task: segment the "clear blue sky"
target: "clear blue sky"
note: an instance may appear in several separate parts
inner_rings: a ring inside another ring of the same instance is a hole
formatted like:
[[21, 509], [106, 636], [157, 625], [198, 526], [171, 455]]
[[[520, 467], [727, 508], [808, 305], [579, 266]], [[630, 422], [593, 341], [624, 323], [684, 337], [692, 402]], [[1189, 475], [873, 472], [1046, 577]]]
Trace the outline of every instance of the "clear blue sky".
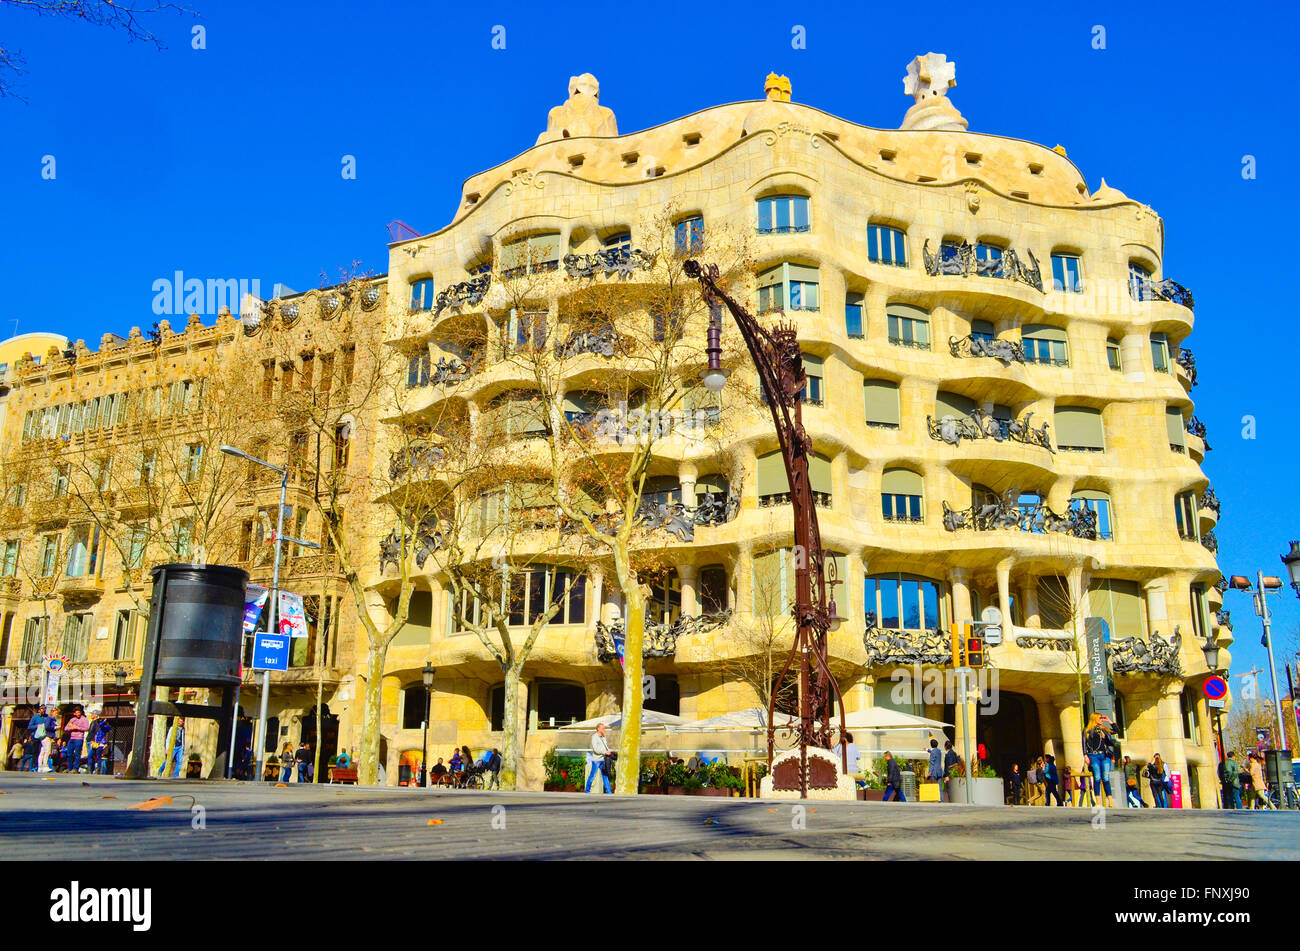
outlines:
[[[180, 270], [192, 277], [253, 278], [309, 289], [356, 258], [375, 271], [386, 270], [386, 222], [398, 217], [427, 232], [449, 221], [464, 179], [529, 147], [574, 73], [593, 71], [622, 131], [636, 130], [718, 103], [761, 97], [768, 70], [789, 74], [796, 99], [868, 126], [897, 127], [908, 104], [900, 78], [916, 53], [942, 51], [959, 66], [953, 100], [976, 130], [1065, 145], [1093, 189], [1102, 179], [1156, 208], [1166, 223], [1165, 272], [1193, 289], [1197, 303], [1193, 347], [1203, 381], [1193, 394], [1214, 448], [1205, 465], [1223, 502], [1220, 561], [1225, 572], [1283, 571], [1277, 556], [1300, 531], [1300, 496], [1293, 487], [1300, 455], [1288, 390], [1296, 362], [1294, 224], [1297, 219], [1295, 70], [1298, 14], [1291, 7], [1116, 4], [951, 4], [929, 9], [909, 4], [615, 4], [269, 3], [187, 0], [203, 17], [166, 16], [151, 21], [169, 47], [161, 52], [113, 33], [0, 7], [0, 38], [23, 51], [29, 64], [20, 91], [29, 101], [0, 100], [0, 336], [46, 328], [96, 345], [101, 332], [151, 326], [152, 282]], [[1265, 665], [1248, 597], [1230, 593], [1225, 600], [1236, 621], [1234, 672]], [[1276, 603], [1278, 642], [1289, 641], [1300, 620], [1300, 605], [1288, 590]], [[793, 25], [807, 27], [807, 50], [791, 49]], [[1258, 179], [1242, 180], [1242, 156], [1256, 156]], [[355, 182], [339, 174], [345, 153], [358, 159]], [[191, 49], [191, 27], [206, 27], [206, 50]], [[40, 178], [44, 155], [55, 155], [57, 179]], [[496, 24], [506, 27], [506, 50], [489, 46]], [[1246, 414], [1256, 418], [1257, 439], [1240, 438]], [[1106, 50], [1092, 49], [1093, 26], [1106, 29]]]

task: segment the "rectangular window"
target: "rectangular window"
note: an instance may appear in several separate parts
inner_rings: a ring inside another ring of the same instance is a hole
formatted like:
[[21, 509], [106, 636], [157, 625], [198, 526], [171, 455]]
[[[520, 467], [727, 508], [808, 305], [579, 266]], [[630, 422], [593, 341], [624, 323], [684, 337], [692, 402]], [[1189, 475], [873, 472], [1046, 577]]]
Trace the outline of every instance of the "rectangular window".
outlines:
[[152, 449], [142, 450], [139, 471], [139, 484], [143, 486], [151, 483], [154, 477], [155, 469], [156, 450]]
[[704, 229], [702, 216], [692, 216], [678, 221], [675, 225], [675, 247], [678, 254], [697, 253], [703, 249]]
[[426, 278], [411, 282], [410, 287], [411, 292], [410, 301], [411, 310], [426, 311], [431, 310], [434, 305], [434, 283], [432, 279]]
[[931, 348], [930, 338], [930, 328], [927, 320], [891, 314], [887, 317], [888, 340], [893, 345], [927, 350]]
[[868, 258], [871, 262], [903, 267], [907, 266], [905, 235], [901, 230], [886, 226], [873, 224], [868, 226]]
[[862, 339], [864, 335], [863, 326], [863, 294], [850, 293], [846, 295], [845, 308], [845, 324], [847, 336], [851, 339]]
[[1167, 407], [1166, 414], [1167, 434], [1171, 451], [1179, 453], [1185, 453], [1185, 427], [1181, 410], [1177, 407]]
[[420, 388], [429, 384], [431, 357], [428, 351], [409, 356], [406, 385], [408, 389]]
[[1198, 541], [1200, 537], [1197, 510], [1197, 500], [1194, 492], [1185, 492], [1177, 494], [1175, 502], [1176, 525], [1180, 538], [1191, 541]]
[[1084, 495], [1071, 498], [1069, 504], [1070, 510], [1077, 510], [1085, 508], [1091, 510], [1096, 516], [1097, 537], [1101, 540], [1113, 540], [1110, 499], [1099, 492], [1089, 492]]
[[349, 387], [353, 384], [355, 361], [355, 346], [350, 346], [343, 349], [342, 364], [342, 369], [343, 385]]
[[69, 465], [64, 464], [53, 467], [53, 475], [52, 496], [56, 499], [62, 498], [67, 495], [69, 478]]
[[1130, 295], [1134, 301], [1142, 301], [1152, 299], [1150, 283], [1151, 272], [1135, 262], [1129, 262], [1129, 275]]
[[885, 520], [889, 521], [922, 522], [921, 509], [921, 497], [910, 495], [882, 493], [882, 513]]
[[320, 371], [318, 383], [319, 391], [323, 394], [328, 394], [330, 390], [332, 383], [334, 363], [334, 357], [333, 353], [328, 353], [321, 356]]
[[1023, 329], [1022, 340], [1026, 363], [1064, 367], [1069, 367], [1068, 339], [1067, 332], [1062, 328], [1044, 324], [1030, 324]]
[[502, 276], [508, 278], [557, 270], [560, 256], [560, 233], [545, 233], [526, 237], [502, 245]]
[[17, 539], [11, 539], [4, 542], [3, 548], [0, 552], [0, 577], [16, 577], [21, 541]]
[[59, 535], [45, 535], [42, 541], [41, 566], [41, 577], [50, 577], [55, 574], [58, 566], [59, 540]]
[[1106, 345], [1107, 359], [1109, 368], [1114, 371], [1122, 371], [1121, 349], [1118, 343], [1112, 340], [1108, 340]]
[[21, 661], [25, 666], [36, 666], [42, 664], [42, 658], [46, 654], [48, 618], [44, 616], [28, 618], [25, 622]]
[[113, 660], [130, 660], [135, 658], [135, 628], [136, 612], [129, 610], [119, 610], [116, 614], [114, 630], [113, 653]]
[[629, 232], [621, 232], [606, 238], [602, 243], [603, 250], [615, 261], [625, 261], [630, 257], [631, 249], [631, 236]]
[[1200, 745], [1199, 728], [1196, 712], [1196, 703], [1195, 696], [1186, 689], [1180, 695], [1180, 709], [1182, 714], [1184, 737], [1194, 745]]
[[93, 622], [93, 615], [89, 613], [68, 615], [65, 620], [65, 625], [61, 649], [73, 662], [85, 662], [88, 658], [89, 643], [91, 629]]
[[128, 567], [133, 569], [140, 567], [143, 562], [147, 533], [145, 524], [136, 523], [130, 527], [127, 540], [128, 550]]
[[187, 444], [186, 457], [186, 466], [184, 476], [185, 482], [190, 483], [197, 482], [201, 476], [203, 461], [203, 445], [198, 443]]
[[70, 537], [66, 570], [66, 575], [73, 578], [94, 576], [98, 565], [98, 552], [100, 540], [100, 531], [98, 526], [82, 525], [72, 529]]
[[1080, 260], [1078, 256], [1066, 254], [1052, 254], [1051, 259], [1054, 290], [1059, 292], [1076, 293], [1081, 293], [1082, 289], [1080, 277]]
[[900, 425], [899, 388], [897, 384], [890, 381], [880, 380], [864, 380], [864, 401], [865, 419], [868, 426], [883, 428], [898, 429]]
[[335, 471], [342, 472], [347, 468], [349, 460], [349, 449], [351, 428], [349, 424], [340, 424], [335, 427], [334, 436], [334, 448], [333, 467]]
[[978, 243], [975, 250], [976, 258], [976, 272], [978, 276], [1003, 277], [1002, 263], [1003, 249], [994, 245], [983, 243]]
[[1161, 373], [1170, 374], [1170, 350], [1166, 334], [1162, 333], [1151, 333], [1150, 342], [1154, 371]]

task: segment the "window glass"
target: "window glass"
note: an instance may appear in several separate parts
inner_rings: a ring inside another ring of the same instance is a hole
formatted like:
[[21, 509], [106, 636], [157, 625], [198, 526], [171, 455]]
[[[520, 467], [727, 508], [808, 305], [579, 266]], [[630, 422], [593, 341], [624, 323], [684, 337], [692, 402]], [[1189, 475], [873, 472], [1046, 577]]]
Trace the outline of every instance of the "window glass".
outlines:
[[846, 296], [845, 307], [845, 324], [847, 336], [856, 339], [863, 337], [863, 295], [849, 292]]
[[1075, 293], [1082, 293], [1082, 288], [1080, 278], [1080, 260], [1077, 255], [1061, 254], [1052, 254], [1051, 259], [1054, 290], [1062, 292]]
[[906, 266], [905, 234], [900, 230], [882, 225], [872, 225], [868, 226], [868, 257], [871, 262], [899, 266]]
[[795, 196], [781, 195], [758, 200], [758, 230], [760, 234], [781, 234], [805, 232], [809, 230], [808, 198], [804, 196]]
[[678, 221], [675, 226], [675, 244], [677, 253], [682, 254], [699, 252], [703, 247], [703, 216], [693, 216]]

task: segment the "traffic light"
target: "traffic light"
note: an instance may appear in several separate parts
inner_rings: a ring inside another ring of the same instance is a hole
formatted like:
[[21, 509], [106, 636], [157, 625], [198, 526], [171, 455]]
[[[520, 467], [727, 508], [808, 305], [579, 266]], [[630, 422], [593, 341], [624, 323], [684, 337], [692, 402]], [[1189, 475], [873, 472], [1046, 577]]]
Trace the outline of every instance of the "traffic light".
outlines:
[[984, 647], [983, 638], [978, 636], [972, 636], [965, 639], [966, 646], [965, 655], [966, 666], [973, 668], [981, 668], [984, 664]]

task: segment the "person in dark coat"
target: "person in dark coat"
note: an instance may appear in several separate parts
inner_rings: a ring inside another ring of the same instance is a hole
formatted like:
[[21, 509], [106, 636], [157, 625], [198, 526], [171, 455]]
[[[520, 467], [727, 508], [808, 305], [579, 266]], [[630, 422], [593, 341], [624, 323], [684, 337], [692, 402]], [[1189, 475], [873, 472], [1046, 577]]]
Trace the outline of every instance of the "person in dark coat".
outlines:
[[1010, 790], [1010, 805], [1018, 805], [1021, 801], [1021, 794], [1024, 775], [1020, 771], [1019, 763], [1017, 763], [1012, 765], [1012, 770], [1008, 778]]
[[1060, 806], [1064, 804], [1059, 790], [1060, 777], [1054, 755], [1046, 754], [1045, 759], [1044, 773], [1045, 795], [1044, 805], [1050, 805], [1053, 796], [1055, 796], [1057, 805]]
[[886, 751], [884, 755], [886, 763], [886, 784], [883, 801], [895, 800], [901, 802], [906, 801], [903, 795], [901, 771], [896, 760], [892, 756], [892, 752]]

